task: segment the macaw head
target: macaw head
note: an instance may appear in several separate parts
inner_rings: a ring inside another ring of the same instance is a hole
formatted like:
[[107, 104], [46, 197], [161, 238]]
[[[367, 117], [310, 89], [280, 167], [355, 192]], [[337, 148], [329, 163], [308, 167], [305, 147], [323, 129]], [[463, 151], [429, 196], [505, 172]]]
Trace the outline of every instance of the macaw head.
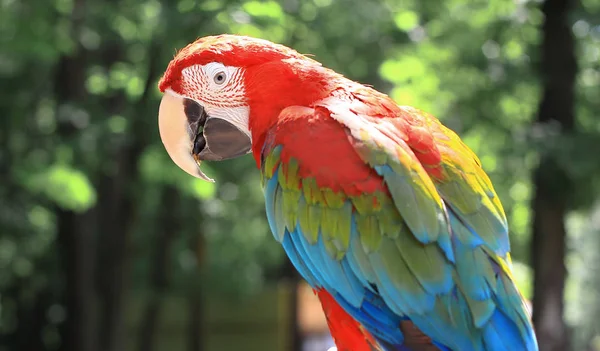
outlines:
[[181, 50], [170, 63], [159, 84], [160, 91], [164, 93], [159, 110], [159, 128], [162, 141], [171, 159], [182, 169], [193, 176], [212, 181], [198, 168], [202, 160], [216, 161], [237, 157], [253, 151], [257, 162], [264, 140], [266, 131], [276, 122], [280, 112], [286, 107], [294, 105], [307, 105], [321, 97], [327, 81], [325, 71], [318, 62], [308, 58], [289, 48], [265, 40], [233, 35], [221, 35], [201, 38]]

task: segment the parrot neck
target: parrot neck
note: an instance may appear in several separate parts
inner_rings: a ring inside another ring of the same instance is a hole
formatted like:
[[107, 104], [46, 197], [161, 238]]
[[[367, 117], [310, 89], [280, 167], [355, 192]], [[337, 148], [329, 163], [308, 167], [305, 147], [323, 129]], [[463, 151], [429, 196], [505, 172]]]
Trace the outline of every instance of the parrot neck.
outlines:
[[333, 77], [331, 71], [309, 62], [293, 65], [281, 61], [277, 61], [261, 65], [246, 72], [246, 85], [248, 100], [250, 108], [249, 126], [252, 136], [252, 152], [259, 169], [261, 165], [261, 153], [266, 140], [267, 133], [279, 120], [284, 109], [291, 106], [309, 106], [329, 95], [333, 89], [331, 82]]

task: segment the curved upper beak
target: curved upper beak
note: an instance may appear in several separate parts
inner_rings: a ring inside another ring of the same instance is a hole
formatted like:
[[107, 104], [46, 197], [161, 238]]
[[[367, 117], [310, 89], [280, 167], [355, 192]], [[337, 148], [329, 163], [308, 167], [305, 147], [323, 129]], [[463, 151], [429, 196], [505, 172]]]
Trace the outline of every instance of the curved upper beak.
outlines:
[[183, 170], [192, 176], [209, 181], [214, 181], [201, 171], [200, 164], [202, 160], [223, 160], [243, 155], [251, 149], [251, 140], [249, 136], [227, 120], [209, 116], [203, 106], [194, 100], [177, 95], [167, 89], [162, 99], [159, 110], [159, 130], [161, 139], [166, 150], [173, 162]]

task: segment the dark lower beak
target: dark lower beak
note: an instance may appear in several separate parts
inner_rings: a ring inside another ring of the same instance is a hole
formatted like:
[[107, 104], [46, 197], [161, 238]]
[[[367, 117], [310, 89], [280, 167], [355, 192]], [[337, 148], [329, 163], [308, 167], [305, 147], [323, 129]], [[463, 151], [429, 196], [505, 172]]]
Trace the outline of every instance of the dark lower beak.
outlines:
[[218, 161], [237, 157], [248, 153], [251, 148], [251, 140], [249, 136], [231, 123], [224, 119], [208, 116], [204, 108], [194, 100], [177, 96], [167, 91], [162, 99], [159, 114], [159, 128], [162, 141], [170, 157], [181, 169], [194, 176], [211, 181], [199, 168], [200, 162], [205, 160]]
[[[204, 126], [200, 126], [194, 143], [193, 154], [197, 156], [199, 160], [203, 160], [218, 161], [237, 157], [245, 154], [249, 152], [251, 148], [251, 140], [248, 135], [229, 122], [223, 119], [207, 116]], [[203, 108], [194, 101], [186, 99], [186, 103], [189, 101], [197, 106], [203, 111]]]

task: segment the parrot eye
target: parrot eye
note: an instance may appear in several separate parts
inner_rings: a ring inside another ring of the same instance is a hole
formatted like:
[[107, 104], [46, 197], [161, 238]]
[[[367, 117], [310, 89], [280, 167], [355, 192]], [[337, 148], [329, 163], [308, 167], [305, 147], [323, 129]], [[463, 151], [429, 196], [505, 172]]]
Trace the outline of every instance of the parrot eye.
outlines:
[[226, 80], [226, 73], [223, 71], [221, 71], [216, 74], [215, 74], [214, 78], [214, 82], [219, 85], [223, 84]]

